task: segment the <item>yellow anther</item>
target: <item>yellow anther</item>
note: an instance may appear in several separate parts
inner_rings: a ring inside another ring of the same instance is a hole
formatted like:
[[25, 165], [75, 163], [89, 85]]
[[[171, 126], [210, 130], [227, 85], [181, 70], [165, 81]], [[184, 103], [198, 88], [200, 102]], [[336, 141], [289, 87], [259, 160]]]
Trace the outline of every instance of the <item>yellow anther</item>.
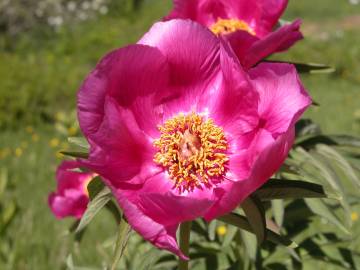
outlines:
[[246, 31], [250, 34], [252, 35], [256, 35], [255, 31], [249, 26], [249, 24], [244, 21], [236, 19], [223, 19], [219, 18], [217, 22], [210, 26], [210, 29], [214, 34], [219, 35], [228, 34], [241, 30]]
[[167, 169], [170, 177], [174, 182], [174, 187], [181, 192], [186, 190], [191, 192], [195, 188], [203, 185], [208, 186], [212, 184], [212, 178], [215, 178], [217, 184], [220, 178], [225, 174], [228, 158], [226, 154], [227, 146], [227, 141], [221, 128], [215, 125], [211, 119], [206, 119], [194, 113], [187, 115], [181, 114], [173, 118], [166, 121], [163, 125], [158, 127], [160, 131], [161, 135], [159, 139], [155, 140], [153, 144], [158, 150], [154, 157], [155, 162]]

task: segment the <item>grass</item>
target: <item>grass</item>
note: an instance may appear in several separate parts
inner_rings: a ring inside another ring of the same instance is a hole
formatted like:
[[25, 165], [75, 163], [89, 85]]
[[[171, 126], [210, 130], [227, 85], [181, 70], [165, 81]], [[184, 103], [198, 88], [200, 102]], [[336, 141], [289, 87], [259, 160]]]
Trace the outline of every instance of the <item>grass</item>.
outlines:
[[[24, 35], [13, 45], [4, 37], [0, 36], [0, 56], [2, 60], [0, 64], [0, 128], [0, 168], [7, 168], [9, 181], [13, 187], [8, 193], [17, 200], [20, 211], [7, 233], [13, 238], [9, 264], [0, 265], [0, 269], [62, 269], [67, 255], [71, 252], [79, 265], [95, 265], [100, 267], [104, 261], [109, 259], [111, 252], [107, 240], [111, 239], [115, 227], [107, 213], [102, 213], [92, 225], [79, 246], [75, 245], [71, 236], [64, 235], [72, 220], [57, 221], [51, 214], [47, 206], [47, 194], [55, 188], [54, 171], [61, 158], [55, 153], [62, 147], [68, 132], [67, 128], [74, 124], [58, 120], [57, 115], [59, 111], [68, 115], [75, 105], [75, 92], [84, 77], [102, 55], [110, 50], [136, 41], [152, 22], [164, 15], [171, 5], [158, 1], [148, 1], [141, 12], [129, 18], [112, 16], [103, 17], [98, 20], [63, 29], [55, 35], [40, 29]], [[274, 59], [287, 59], [298, 61], [327, 63], [337, 68], [337, 72], [331, 75], [320, 75], [304, 76], [303, 80], [306, 87], [320, 106], [311, 108], [306, 115], [319, 122], [325, 131], [331, 133], [349, 133], [360, 136], [359, 102], [360, 98], [360, 46], [360, 29], [353, 27], [344, 27], [344, 20], [358, 13], [360, 6], [350, 6], [346, 0], [330, 6], [328, 0], [310, 1], [291, 1], [285, 19], [299, 17], [303, 18], [306, 39], [284, 55], [275, 55]], [[11, 150], [5, 158], [5, 149]], [[54, 139], [58, 139], [61, 143], [54, 143]], [[358, 247], [360, 243], [352, 243]]]

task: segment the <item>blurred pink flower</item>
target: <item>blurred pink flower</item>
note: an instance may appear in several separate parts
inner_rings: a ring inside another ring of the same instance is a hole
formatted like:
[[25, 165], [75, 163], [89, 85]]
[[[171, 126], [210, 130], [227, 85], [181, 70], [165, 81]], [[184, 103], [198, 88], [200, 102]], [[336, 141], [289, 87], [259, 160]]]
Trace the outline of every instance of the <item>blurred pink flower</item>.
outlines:
[[172, 20], [155, 24], [147, 34], [136, 44], [113, 51], [103, 58], [88, 76], [78, 93], [78, 115], [81, 128], [91, 147], [89, 159], [80, 162], [100, 175], [111, 189], [132, 227], [146, 239], [158, 247], [166, 249], [184, 258], [176, 242], [176, 233], [179, 223], [201, 217], [209, 220], [233, 210], [239, 203], [263, 184], [279, 168], [286, 157], [294, 139], [294, 124], [312, 101], [300, 82], [294, 66], [286, 64], [261, 64], [245, 73], [228, 43], [217, 37], [201, 25], [188, 20]]
[[59, 219], [70, 216], [80, 219], [85, 211], [89, 201], [89, 197], [87, 189], [87, 184], [95, 177], [94, 173], [84, 172], [77, 172], [72, 170], [80, 167], [80, 164], [76, 161], [64, 161], [58, 168], [56, 174], [57, 184], [57, 188], [56, 192], [51, 193], [48, 198], [48, 203], [54, 215]]
[[164, 20], [169, 20], [177, 18], [193, 20], [209, 28], [214, 33], [222, 36], [229, 40], [236, 54], [244, 67], [249, 68], [253, 66], [261, 60], [273, 53], [283, 51], [287, 49], [303, 37], [299, 30], [301, 21], [297, 20], [289, 25], [285, 25], [275, 30], [274, 29], [286, 7], [288, 0], [188, 0], [174, 0], [174, 8]]

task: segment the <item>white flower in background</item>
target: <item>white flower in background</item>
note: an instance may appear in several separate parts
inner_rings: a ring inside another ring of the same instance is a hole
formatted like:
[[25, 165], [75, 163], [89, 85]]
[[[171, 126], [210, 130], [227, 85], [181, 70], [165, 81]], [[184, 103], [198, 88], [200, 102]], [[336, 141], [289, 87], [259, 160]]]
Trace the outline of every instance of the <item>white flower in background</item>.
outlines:
[[70, 1], [69, 3], [68, 1], [67, 7], [68, 11], [72, 11], [71, 12], [75, 11], [77, 6], [75, 2], [74, 1]]
[[82, 11], [77, 14], [78, 19], [82, 20], [83, 21], [88, 19], [88, 17], [86, 13]]
[[59, 16], [54, 16], [56, 17], [49, 17], [48, 20], [48, 24], [55, 27], [60, 27], [63, 23], [64, 22], [63, 18]]
[[360, 3], [360, 0], [349, 0], [349, 3], [353, 5], [356, 5]]
[[107, 14], [108, 12], [108, 7], [104, 6], [101, 6], [99, 10], [99, 13], [103, 15]]
[[[8, 26], [8, 32], [14, 34], [33, 28], [39, 27], [40, 25], [45, 23], [56, 30], [61, 26], [67, 24], [72, 24], [78, 22], [96, 18], [98, 16], [107, 14], [109, 10], [108, 6], [111, 0], [0, 0], [0, 16], [3, 23]], [[27, 17], [23, 15], [27, 13]]]
[[40, 8], [36, 9], [35, 13], [37, 17], [42, 17], [44, 14], [44, 10]]
[[86, 1], [84, 2], [83, 2], [81, 6], [83, 10], [88, 10], [90, 7], [90, 3]]

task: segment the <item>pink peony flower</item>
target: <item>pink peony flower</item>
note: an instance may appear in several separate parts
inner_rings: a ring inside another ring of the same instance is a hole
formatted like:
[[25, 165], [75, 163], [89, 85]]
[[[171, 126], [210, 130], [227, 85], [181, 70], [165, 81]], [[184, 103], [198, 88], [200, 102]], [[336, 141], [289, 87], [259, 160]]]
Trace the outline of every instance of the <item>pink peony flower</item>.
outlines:
[[48, 203], [54, 215], [59, 219], [70, 216], [80, 219], [85, 211], [89, 200], [89, 197], [87, 189], [87, 184], [94, 178], [95, 174], [87, 172], [76, 172], [71, 170], [79, 168], [80, 164], [76, 161], [64, 161], [58, 168], [56, 173], [57, 185], [57, 191], [50, 194], [48, 198]]
[[245, 68], [249, 68], [257, 63], [264, 58], [275, 52], [280, 52], [286, 50], [303, 37], [299, 30], [301, 21], [297, 20], [291, 24], [283, 26], [273, 32], [273, 30], [286, 7], [288, 0], [191, 0], [174, 0], [174, 8], [164, 20], [168, 20], [176, 18], [189, 19], [198, 22], [212, 30], [215, 34], [223, 36], [229, 40], [236, 54]]
[[261, 64], [246, 74], [227, 43], [199, 24], [188, 20], [173, 20], [155, 24], [147, 34], [136, 44], [113, 51], [103, 58], [88, 76], [78, 93], [78, 115], [81, 128], [91, 147], [89, 158], [80, 162], [100, 175], [111, 189], [132, 227], [146, 239], [158, 247], [166, 249], [184, 258], [176, 242], [176, 233], [179, 223], [203, 217], [209, 220], [231, 211], [248, 196], [263, 184], [283, 163], [294, 140], [294, 124], [312, 101], [300, 82], [294, 66], [286, 64]]

